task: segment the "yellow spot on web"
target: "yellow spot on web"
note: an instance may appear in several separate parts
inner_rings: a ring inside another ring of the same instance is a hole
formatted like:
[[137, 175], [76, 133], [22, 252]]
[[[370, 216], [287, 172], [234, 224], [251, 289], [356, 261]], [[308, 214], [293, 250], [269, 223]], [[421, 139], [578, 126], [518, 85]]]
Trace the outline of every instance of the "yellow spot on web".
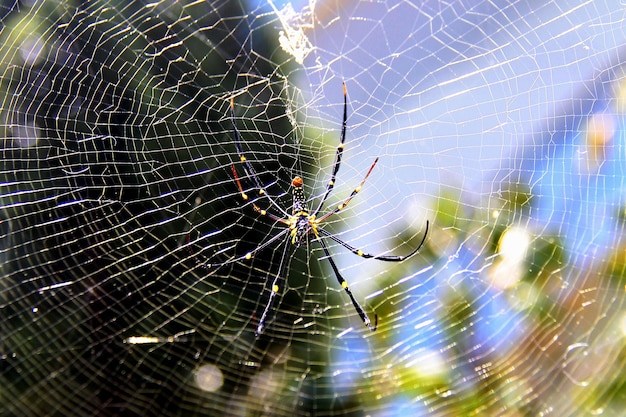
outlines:
[[348, 287], [348, 285], [346, 281], [343, 281], [342, 284], [341, 283], [343, 289], [349, 288]]
[[361, 250], [357, 250], [357, 255], [362, 257], [363, 256], [363, 252]]
[[336, 148], [340, 149], [344, 149], [344, 144], [341, 144]]
[[248, 200], [248, 198], [247, 194], [246, 194], [242, 192], [241, 194], [243, 199], [244, 200]]
[[332, 181], [329, 181], [329, 185], [332, 186], [334, 186], [334, 181], [330, 180]]
[[343, 203], [341, 204], [337, 207], [339, 209], [337, 210], [342, 210], [345, 206], [345, 204]]
[[358, 186], [355, 190], [354, 189], [355, 193], [361, 192], [360, 191], [362, 187], [360, 186]]
[[273, 292], [276, 293], [280, 290], [279, 289], [278, 285], [274, 285], [272, 289]]
[[241, 157], [240, 155], [240, 160], [241, 162], [245, 162], [246, 161], [246, 157], [242, 155]]
[[266, 210], [261, 210], [260, 213], [262, 215], [266, 215], [267, 214]]
[[245, 255], [245, 259], [248, 260], [252, 258], [252, 253], [250, 252]]
[[259, 193], [261, 195], [265, 194], [265, 192], [262, 188], [261, 190], [260, 188]]

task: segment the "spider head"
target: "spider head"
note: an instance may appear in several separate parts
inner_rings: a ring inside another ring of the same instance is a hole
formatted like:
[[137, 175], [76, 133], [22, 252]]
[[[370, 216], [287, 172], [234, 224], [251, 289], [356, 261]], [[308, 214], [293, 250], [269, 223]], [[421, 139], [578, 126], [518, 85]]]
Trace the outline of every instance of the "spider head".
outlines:
[[315, 220], [315, 216], [311, 216], [306, 212], [302, 211], [291, 217], [290, 224], [291, 233], [290, 231], [292, 245], [293, 244], [299, 247], [303, 242], [307, 241], [309, 235], [312, 234], [317, 236], [317, 232]]

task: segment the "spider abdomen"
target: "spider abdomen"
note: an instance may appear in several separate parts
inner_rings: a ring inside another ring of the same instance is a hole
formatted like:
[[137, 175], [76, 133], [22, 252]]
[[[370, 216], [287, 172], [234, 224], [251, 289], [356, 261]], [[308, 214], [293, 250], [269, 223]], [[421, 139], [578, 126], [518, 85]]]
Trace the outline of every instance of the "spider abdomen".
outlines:
[[296, 177], [292, 180], [293, 194], [293, 203], [292, 212], [295, 217], [300, 214], [304, 214], [304, 216], [308, 217], [308, 210], [306, 206], [306, 197], [304, 192], [303, 181], [301, 177]]

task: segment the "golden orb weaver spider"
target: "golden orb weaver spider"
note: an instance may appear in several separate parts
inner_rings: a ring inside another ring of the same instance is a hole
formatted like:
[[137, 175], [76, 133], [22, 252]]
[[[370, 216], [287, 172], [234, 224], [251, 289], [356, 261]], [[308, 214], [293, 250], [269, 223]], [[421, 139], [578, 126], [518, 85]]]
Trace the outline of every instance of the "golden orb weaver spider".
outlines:
[[[233, 97], [230, 103], [230, 112], [233, 128], [235, 146], [240, 160], [248, 178], [251, 178], [260, 196], [267, 198], [271, 208], [282, 214], [283, 218], [259, 207], [256, 203], [252, 201], [252, 207], [257, 213], [287, 227], [276, 235], [243, 256], [219, 264], [207, 264], [207, 268], [218, 267], [242, 260], [249, 260], [257, 253], [280, 239], [285, 237], [283, 253], [278, 271], [272, 283], [271, 293], [255, 332], [256, 336], [261, 335], [264, 331], [268, 313], [271, 309], [274, 299], [279, 290], [278, 282], [281, 275], [289, 242], [297, 247], [306, 242], [308, 245], [311, 235], [319, 243], [334, 272], [338, 282], [348, 295], [356, 311], [367, 328], [373, 331], [377, 328], [378, 318], [375, 313], [373, 325], [362, 307], [355, 298], [333, 259], [324, 238], [329, 238], [358, 256], [391, 262], [400, 262], [416, 254], [423, 244], [427, 236], [429, 223], [427, 219], [424, 235], [419, 245], [407, 255], [373, 255], [362, 251], [350, 245], [322, 228], [320, 224], [333, 215], [344, 209], [360, 190], [378, 162], [378, 156], [374, 161], [361, 182], [342, 203], [322, 216], [317, 217], [334, 186], [341, 163], [346, 135], [347, 117], [347, 89], [343, 82], [343, 93], [344, 99], [342, 128], [340, 138], [340, 143], [337, 147], [331, 177], [316, 209], [311, 213], [308, 208], [302, 178], [297, 176], [291, 180], [293, 202], [291, 215], [281, 207], [265, 190], [255, 170], [243, 153], [240, 135], [236, 126]], [[249, 197], [244, 190], [234, 164], [231, 169], [237, 186], [243, 200], [247, 201]]]

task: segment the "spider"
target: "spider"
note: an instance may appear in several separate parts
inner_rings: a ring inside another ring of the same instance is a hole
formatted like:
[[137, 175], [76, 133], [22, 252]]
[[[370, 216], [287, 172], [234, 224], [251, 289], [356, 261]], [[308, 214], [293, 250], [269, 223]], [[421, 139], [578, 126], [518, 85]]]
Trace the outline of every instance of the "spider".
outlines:
[[[317, 218], [335, 184], [337, 174], [340, 168], [346, 135], [347, 115], [347, 92], [345, 83], [343, 83], [343, 118], [339, 144], [336, 151], [331, 177], [315, 210], [310, 212], [304, 190], [303, 179], [297, 175], [291, 182], [293, 202], [290, 214], [278, 204], [265, 190], [255, 170], [243, 153], [240, 135], [237, 129], [234, 110], [234, 97], [230, 102], [230, 113], [236, 150], [248, 178], [251, 178], [260, 196], [266, 197], [271, 208], [283, 216], [277, 215], [259, 207], [254, 201], [251, 206], [258, 214], [284, 226], [283, 230], [251, 251], [244, 255], [219, 264], [208, 264], [207, 267], [218, 267], [238, 261], [251, 259], [256, 253], [283, 239], [285, 245], [278, 271], [273, 281], [269, 298], [255, 332], [257, 337], [263, 333], [267, 318], [279, 289], [278, 282], [281, 276], [289, 243], [299, 248], [303, 243], [309, 244], [311, 238], [319, 243], [333, 270], [339, 284], [348, 295], [356, 311], [367, 328], [372, 331], [377, 330], [378, 318], [375, 313], [373, 325], [363, 308], [355, 298], [332, 257], [325, 241], [325, 237], [343, 246], [357, 256], [391, 262], [400, 262], [416, 254], [426, 239], [429, 224], [427, 219], [424, 235], [419, 245], [407, 255], [372, 255], [350, 245], [322, 228], [321, 224], [330, 217], [344, 209], [361, 189], [378, 162], [378, 156], [374, 161], [361, 182], [341, 204]], [[250, 200], [243, 188], [235, 166], [231, 164], [231, 170], [241, 197], [245, 201]]]

